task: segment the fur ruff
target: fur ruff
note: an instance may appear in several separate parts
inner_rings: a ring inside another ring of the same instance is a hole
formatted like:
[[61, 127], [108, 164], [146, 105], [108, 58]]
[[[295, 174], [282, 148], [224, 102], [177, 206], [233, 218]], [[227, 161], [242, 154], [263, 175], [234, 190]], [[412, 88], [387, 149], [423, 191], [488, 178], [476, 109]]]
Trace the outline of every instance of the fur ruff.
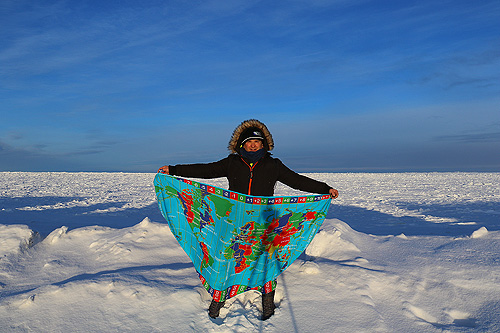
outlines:
[[255, 119], [244, 120], [240, 125], [239, 124], [233, 132], [232, 136], [229, 142], [228, 149], [233, 153], [238, 153], [239, 149], [238, 145], [240, 137], [244, 130], [249, 129], [247, 128], [255, 127], [261, 130], [266, 140], [267, 146], [268, 151], [271, 151], [274, 147], [274, 142], [271, 134], [265, 124]]

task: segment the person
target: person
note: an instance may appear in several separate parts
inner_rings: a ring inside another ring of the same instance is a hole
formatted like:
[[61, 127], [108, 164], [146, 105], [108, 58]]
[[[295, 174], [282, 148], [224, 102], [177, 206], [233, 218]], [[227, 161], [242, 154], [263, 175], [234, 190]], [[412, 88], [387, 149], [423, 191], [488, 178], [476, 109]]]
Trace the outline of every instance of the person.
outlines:
[[[274, 147], [274, 142], [271, 134], [265, 124], [255, 119], [250, 119], [242, 122], [233, 132], [228, 147], [232, 154], [216, 162], [200, 164], [193, 164], [165, 165], [159, 168], [158, 172], [184, 177], [203, 178], [212, 178], [227, 177], [229, 184], [229, 190], [250, 195], [261, 196], [273, 196], [275, 186], [278, 181], [292, 188], [306, 192], [321, 194], [329, 194], [334, 200], [339, 194], [337, 190], [326, 184], [299, 174], [286, 167], [279, 159], [272, 157], [270, 152]], [[272, 316], [275, 310], [274, 298], [275, 289], [270, 292], [262, 294], [262, 305], [263, 309], [262, 320], [266, 320]], [[224, 302], [212, 301], [209, 308], [209, 316], [216, 319], [219, 315], [220, 309], [224, 306]]]

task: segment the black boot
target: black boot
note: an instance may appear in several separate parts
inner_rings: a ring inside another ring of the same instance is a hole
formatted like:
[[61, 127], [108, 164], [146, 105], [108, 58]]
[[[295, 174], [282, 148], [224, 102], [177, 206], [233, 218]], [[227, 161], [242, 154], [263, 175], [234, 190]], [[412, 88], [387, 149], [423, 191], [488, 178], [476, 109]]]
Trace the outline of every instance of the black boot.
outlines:
[[262, 309], [263, 307], [262, 319], [263, 321], [268, 319], [273, 315], [274, 315], [275, 306], [274, 301], [275, 289], [271, 292], [266, 294], [262, 294]]
[[219, 316], [220, 309], [224, 306], [225, 302], [217, 302], [213, 300], [212, 300], [211, 304], [210, 304], [208, 313], [210, 317], [215, 319], [216, 318]]

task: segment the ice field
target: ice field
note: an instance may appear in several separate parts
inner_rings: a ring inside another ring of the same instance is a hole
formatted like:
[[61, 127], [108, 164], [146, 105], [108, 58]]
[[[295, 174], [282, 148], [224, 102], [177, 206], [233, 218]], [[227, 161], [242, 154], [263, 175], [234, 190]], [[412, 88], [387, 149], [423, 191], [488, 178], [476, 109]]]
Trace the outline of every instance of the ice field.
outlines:
[[[333, 201], [323, 226], [303, 255], [278, 278], [276, 314], [264, 323], [260, 319], [260, 298], [258, 293], [248, 292], [227, 301], [218, 319], [212, 321], [206, 313], [211, 298], [202, 287], [192, 264], [172, 235], [157, 206], [153, 185], [154, 173], [42, 173], [0, 172], [0, 332], [102, 332], [106, 331], [143, 332], [197, 331], [228, 332], [266, 331], [277, 332], [500, 332], [500, 173], [319, 173], [306, 175], [328, 183], [339, 190], [340, 198]], [[299, 192], [283, 186], [277, 186], [276, 195], [293, 195]], [[225, 188], [226, 180], [216, 179], [203, 181]]]

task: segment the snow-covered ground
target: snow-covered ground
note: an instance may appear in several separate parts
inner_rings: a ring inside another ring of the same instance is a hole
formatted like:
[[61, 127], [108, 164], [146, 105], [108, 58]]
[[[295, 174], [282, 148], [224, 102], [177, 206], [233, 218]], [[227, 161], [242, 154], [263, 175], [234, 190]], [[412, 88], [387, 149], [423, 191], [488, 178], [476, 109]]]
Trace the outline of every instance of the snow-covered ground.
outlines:
[[[248, 292], [227, 301], [219, 319], [212, 320], [206, 315], [210, 299], [201, 285], [190, 261], [171, 234], [158, 209], [152, 183], [155, 174], [95, 173], [4, 173], [0, 174], [0, 332], [151, 332], [196, 331], [231, 332], [235, 331], [326, 332], [500, 332], [500, 173], [490, 173], [308, 174], [314, 178], [327, 182], [340, 191], [340, 198], [334, 201], [322, 228], [304, 254], [279, 278], [276, 299], [278, 307], [275, 316], [264, 322], [260, 320], [260, 299], [258, 293]], [[276, 194], [292, 195], [298, 192], [279, 185]], [[225, 180], [217, 179], [207, 183], [225, 187]]]

